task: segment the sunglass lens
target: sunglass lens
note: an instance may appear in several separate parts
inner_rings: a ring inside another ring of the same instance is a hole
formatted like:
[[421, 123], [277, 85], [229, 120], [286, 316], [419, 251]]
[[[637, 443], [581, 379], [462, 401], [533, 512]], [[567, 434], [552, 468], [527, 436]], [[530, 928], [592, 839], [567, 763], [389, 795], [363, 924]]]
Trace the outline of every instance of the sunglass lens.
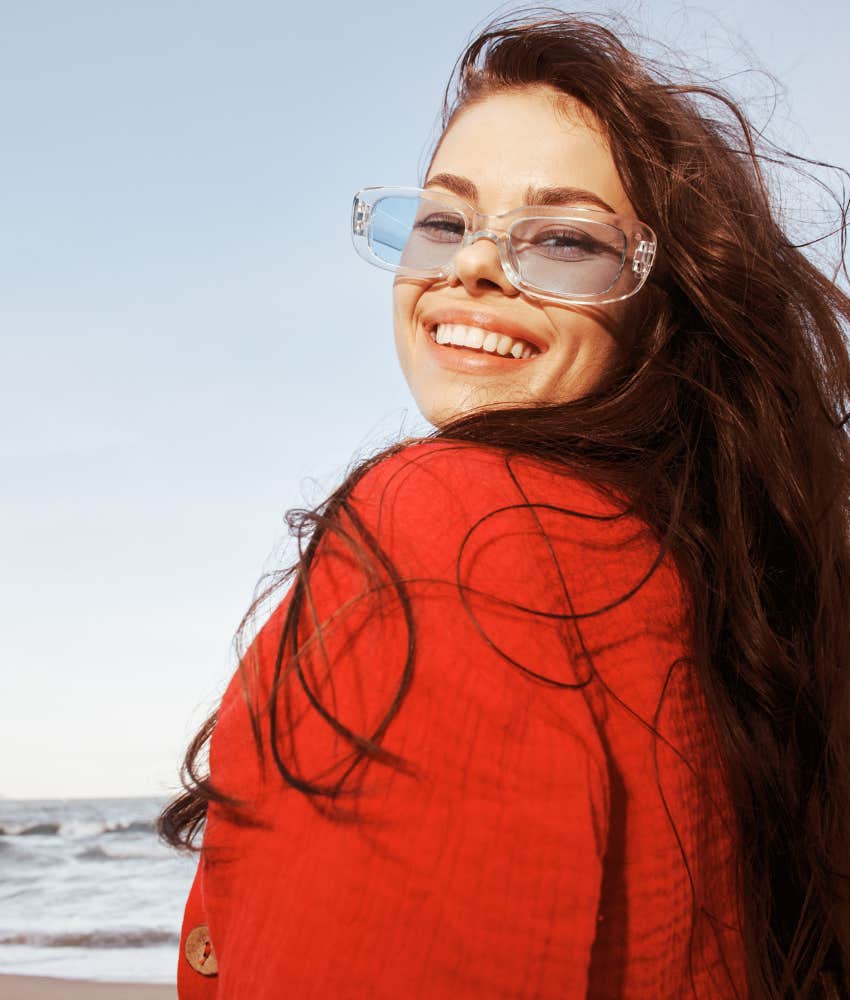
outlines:
[[375, 254], [390, 264], [425, 269], [438, 268], [448, 263], [462, 241], [465, 228], [464, 217], [457, 210], [435, 199], [413, 196], [387, 196], [377, 200], [372, 208], [370, 236], [370, 247]]
[[524, 219], [511, 227], [511, 251], [514, 266], [525, 281], [545, 291], [568, 295], [594, 295], [606, 293], [618, 280], [626, 259], [626, 238], [622, 230], [602, 222], [580, 219], [540, 217]]

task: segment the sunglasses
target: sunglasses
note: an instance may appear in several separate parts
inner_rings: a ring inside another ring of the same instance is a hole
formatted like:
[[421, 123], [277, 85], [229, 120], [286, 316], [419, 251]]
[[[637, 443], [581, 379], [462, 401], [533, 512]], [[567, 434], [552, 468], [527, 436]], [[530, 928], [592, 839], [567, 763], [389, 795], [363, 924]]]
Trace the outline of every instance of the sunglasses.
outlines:
[[658, 244], [651, 228], [636, 220], [591, 209], [548, 206], [526, 206], [492, 216], [477, 212], [471, 205], [453, 194], [410, 187], [363, 187], [354, 197], [352, 216], [352, 237], [356, 251], [365, 261], [404, 276], [435, 279], [452, 277], [458, 251], [482, 237], [496, 243], [504, 273], [515, 287], [532, 296], [550, 301], [578, 304], [601, 304], [623, 300], [638, 292], [648, 278]]

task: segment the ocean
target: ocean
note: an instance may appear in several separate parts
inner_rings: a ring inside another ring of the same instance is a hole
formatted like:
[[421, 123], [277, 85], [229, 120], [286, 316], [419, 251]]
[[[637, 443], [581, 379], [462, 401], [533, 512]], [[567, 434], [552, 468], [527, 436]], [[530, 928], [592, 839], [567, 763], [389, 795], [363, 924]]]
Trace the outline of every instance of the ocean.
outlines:
[[197, 864], [196, 857], [182, 856], [157, 839], [154, 827], [156, 815], [167, 800], [161, 798], [18, 800], [0, 798], [0, 972], [122, 982], [175, 983], [183, 910]]

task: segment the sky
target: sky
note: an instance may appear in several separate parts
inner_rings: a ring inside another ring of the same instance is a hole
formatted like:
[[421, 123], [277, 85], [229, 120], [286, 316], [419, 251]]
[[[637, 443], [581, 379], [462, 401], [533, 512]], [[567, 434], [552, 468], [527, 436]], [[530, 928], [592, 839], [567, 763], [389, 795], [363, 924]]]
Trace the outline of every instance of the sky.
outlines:
[[[262, 572], [291, 562], [284, 512], [321, 502], [356, 462], [403, 436], [429, 433], [399, 370], [392, 338], [391, 273], [367, 266], [353, 251], [349, 229], [352, 194], [364, 185], [416, 185], [435, 137], [444, 86], [465, 43], [489, 16], [516, 9], [473, 0], [296, 4], [250, 0], [233, 3], [0, 0], [0, 670], [0, 797], [168, 796], [179, 791], [178, 766], [191, 736], [220, 698], [234, 667], [231, 640]], [[767, 122], [776, 88], [765, 69], [781, 84], [770, 133], [802, 154], [850, 167], [850, 129], [833, 115], [848, 87], [849, 4], [716, 1], [697, 6], [658, 3], [585, 4], [583, 11], [624, 13], [638, 29], [745, 98], [758, 124]], [[797, 190], [789, 177], [783, 199], [793, 208]]]

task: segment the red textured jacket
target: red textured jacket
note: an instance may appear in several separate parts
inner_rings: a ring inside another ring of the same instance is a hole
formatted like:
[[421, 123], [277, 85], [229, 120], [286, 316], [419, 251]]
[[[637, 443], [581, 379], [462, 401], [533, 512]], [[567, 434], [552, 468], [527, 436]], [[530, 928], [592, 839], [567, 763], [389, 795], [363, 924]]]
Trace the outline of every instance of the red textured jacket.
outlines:
[[373, 738], [401, 692], [400, 702], [377, 743], [408, 762], [406, 772], [367, 758], [348, 774], [337, 808], [284, 782], [271, 755], [267, 700], [290, 590], [244, 658], [249, 697], [261, 713], [264, 769], [258, 764], [239, 670], [225, 692], [210, 748], [211, 777], [219, 786], [252, 802], [263, 827], [241, 826], [221, 805], [210, 804], [197, 873], [185, 908], [178, 968], [179, 1000], [416, 1000], [612, 998], [747, 998], [734, 871], [734, 825], [711, 723], [689, 653], [686, 593], [669, 556], [657, 566], [658, 543], [647, 526], [577, 477], [479, 445], [424, 441], [409, 446], [370, 469], [351, 493], [351, 508], [405, 581], [410, 620], [385, 567], [364, 576], [352, 547], [337, 537], [325, 535], [310, 572], [316, 617], [304, 606], [298, 631], [301, 642], [324, 622], [323, 642], [308, 643], [298, 672], [288, 673], [278, 693], [276, 747], [286, 769], [303, 779], [331, 786], [355, 763], [353, 752], [304, 691], [354, 733]]

